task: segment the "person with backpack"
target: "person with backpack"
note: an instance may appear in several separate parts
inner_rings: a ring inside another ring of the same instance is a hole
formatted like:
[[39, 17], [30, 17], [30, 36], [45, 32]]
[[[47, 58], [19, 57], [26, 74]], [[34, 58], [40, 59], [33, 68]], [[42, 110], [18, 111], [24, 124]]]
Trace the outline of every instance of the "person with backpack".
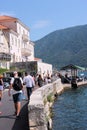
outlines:
[[[3, 92], [3, 79], [2, 81], [3, 76], [1, 74], [0, 77], [0, 105], [1, 107], [1, 103]], [[0, 113], [1, 114], [2, 114], [1, 110]]]
[[23, 79], [23, 83], [25, 84], [27, 92], [28, 102], [30, 101], [30, 97], [32, 93], [32, 89], [34, 88], [35, 84], [34, 78], [29, 74], [26, 72], [25, 73], [25, 77]]
[[[21, 109], [22, 93], [23, 92], [23, 81], [21, 77], [18, 77], [18, 72], [15, 71], [14, 73], [14, 77], [11, 79], [11, 81], [10, 81], [10, 87], [9, 87], [9, 91], [8, 91], [9, 96], [11, 96], [11, 93], [12, 93], [13, 96], [14, 106], [15, 107], [15, 114], [16, 116], [18, 118], [18, 117], [21, 117], [19, 115], [20, 114], [20, 109]], [[11, 92], [12, 91], [12, 92]]]

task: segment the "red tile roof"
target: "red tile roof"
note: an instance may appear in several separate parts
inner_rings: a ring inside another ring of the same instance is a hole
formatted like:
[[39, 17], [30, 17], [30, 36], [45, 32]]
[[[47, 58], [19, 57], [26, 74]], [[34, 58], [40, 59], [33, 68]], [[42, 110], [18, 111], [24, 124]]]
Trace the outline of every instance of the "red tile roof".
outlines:
[[8, 29], [6, 26], [0, 25], [0, 29]]
[[2, 15], [4, 16], [0, 16], [0, 22], [7, 21], [17, 21], [17, 18], [11, 17], [12, 16], [8, 16]]
[[23, 25], [21, 26], [23, 26], [27, 29], [29, 30], [29, 28], [25, 25], [17, 18], [9, 16], [3, 15], [1, 15], [0, 18], [0, 22], [1, 24], [5, 22], [21, 22], [19, 23]]

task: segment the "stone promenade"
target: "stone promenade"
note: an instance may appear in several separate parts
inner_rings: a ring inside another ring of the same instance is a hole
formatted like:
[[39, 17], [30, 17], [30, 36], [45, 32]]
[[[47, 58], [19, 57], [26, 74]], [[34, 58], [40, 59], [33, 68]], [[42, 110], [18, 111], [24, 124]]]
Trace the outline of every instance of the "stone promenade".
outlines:
[[[26, 100], [22, 100], [22, 106], [20, 114], [20, 117], [21, 115], [20, 119], [16, 119], [16, 116], [15, 118], [14, 113], [15, 109], [14, 111], [14, 105], [13, 100], [11, 95], [9, 98], [8, 93], [8, 89], [4, 90], [2, 99], [2, 103], [0, 107], [0, 111], [3, 113], [0, 115], [0, 130], [29, 130], [29, 119], [28, 114], [29, 116], [28, 111], [28, 101]], [[33, 91], [35, 91], [38, 87], [37, 85], [36, 85]], [[26, 93], [26, 88], [25, 91], [25, 95], [27, 98]]]
[[13, 102], [12, 97], [10, 97], [8, 96], [8, 92], [6, 89], [3, 94], [2, 103], [0, 107], [0, 111], [3, 113], [0, 115], [0, 130], [29, 130], [28, 115], [28, 102], [25, 100], [22, 101], [22, 106], [20, 114], [21, 118], [19, 119], [15, 119], [17, 118], [13, 115], [14, 113], [14, 106]]

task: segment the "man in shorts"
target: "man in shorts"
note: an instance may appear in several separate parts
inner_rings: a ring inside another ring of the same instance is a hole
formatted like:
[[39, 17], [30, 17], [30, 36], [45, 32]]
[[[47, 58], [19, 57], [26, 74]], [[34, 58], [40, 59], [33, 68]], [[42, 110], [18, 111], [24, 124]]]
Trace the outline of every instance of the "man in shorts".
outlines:
[[[14, 72], [14, 78], [12, 78], [10, 83], [9, 91], [8, 91], [9, 96], [11, 96], [11, 93], [12, 93], [13, 96], [14, 106], [15, 107], [15, 114], [18, 119], [20, 113], [20, 109], [21, 109], [22, 93], [23, 92], [23, 81], [22, 81], [22, 78], [19, 77], [21, 81], [21, 84], [22, 84], [22, 89], [18, 91], [14, 90], [14, 88], [13, 88], [13, 83], [14, 83], [15, 78], [18, 78], [18, 73], [16, 71]], [[12, 91], [12, 92], [11, 92]]]

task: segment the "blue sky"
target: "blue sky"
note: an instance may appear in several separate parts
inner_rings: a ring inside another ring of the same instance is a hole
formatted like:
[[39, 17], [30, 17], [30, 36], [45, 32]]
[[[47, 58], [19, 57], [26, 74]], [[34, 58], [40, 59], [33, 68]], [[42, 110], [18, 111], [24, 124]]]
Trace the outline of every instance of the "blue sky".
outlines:
[[46, 35], [56, 30], [64, 29], [65, 28], [74, 26], [87, 24], [87, 0], [4, 0], [0, 2], [0, 15], [9, 15], [18, 18], [26, 25], [30, 28], [30, 39], [33, 41], [39, 40], [40, 39]]

